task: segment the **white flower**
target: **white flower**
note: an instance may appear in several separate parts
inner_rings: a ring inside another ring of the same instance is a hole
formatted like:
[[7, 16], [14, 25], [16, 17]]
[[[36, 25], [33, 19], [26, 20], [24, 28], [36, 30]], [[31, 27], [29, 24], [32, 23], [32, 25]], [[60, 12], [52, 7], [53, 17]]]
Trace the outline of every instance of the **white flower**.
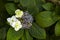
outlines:
[[17, 22], [13, 22], [12, 27], [13, 25], [14, 30], [17, 31], [22, 28], [22, 25], [20, 21], [15, 21]]
[[21, 22], [17, 21], [15, 24], [15, 29], [14, 27], [15, 31], [17, 31], [22, 28], [22, 26]]
[[22, 11], [19, 9], [18, 8], [15, 12], [16, 15], [15, 15], [18, 19], [20, 16], [20, 19], [23, 15], [23, 11]]
[[17, 21], [18, 19], [17, 20], [15, 16], [10, 17], [12, 18], [7, 18], [7, 21], [10, 23]]
[[20, 21], [14, 16], [10, 17], [12, 18], [7, 18], [8, 23], [10, 23], [10, 25], [15, 29], [13, 30], [18, 31], [21, 27], [22, 29], [22, 25]]
[[12, 22], [11, 26], [13, 27], [15, 31], [17, 31], [22, 28], [22, 26], [21, 22], [17, 20], [16, 22]]

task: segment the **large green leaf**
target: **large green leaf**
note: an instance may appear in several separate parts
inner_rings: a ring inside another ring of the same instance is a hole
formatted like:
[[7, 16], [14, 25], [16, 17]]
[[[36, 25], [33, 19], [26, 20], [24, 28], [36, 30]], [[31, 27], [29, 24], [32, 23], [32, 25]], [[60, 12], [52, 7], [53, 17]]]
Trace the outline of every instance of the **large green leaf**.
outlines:
[[29, 40], [33, 40], [33, 39], [29, 33], [27, 29], [25, 31], [26, 39]]
[[21, 5], [24, 7], [32, 7], [30, 6], [34, 7], [32, 6], [38, 6], [38, 8], [46, 1], [43, 0], [20, 0]]
[[31, 35], [32, 36], [38, 39], [45, 39], [46, 37], [46, 33], [44, 29], [40, 28], [37, 24], [33, 23], [32, 26], [29, 31]]
[[35, 13], [36, 11], [36, 14], [39, 10], [36, 5], [36, 4], [35, 0], [20, 0], [20, 2], [22, 6], [27, 8], [27, 9], [31, 14], [32, 12]]
[[25, 33], [21, 38], [21, 40], [26, 40], [26, 38]]
[[53, 8], [54, 5], [51, 3], [47, 3], [42, 5], [45, 10], [53, 10], [54, 6]]
[[6, 0], [9, 2], [13, 2], [18, 3], [20, 1], [18, 0]]
[[39, 9], [39, 11], [42, 11], [43, 10], [42, 5], [45, 4], [45, 0], [35, 0], [36, 4], [36, 5]]
[[25, 29], [25, 32], [21, 39], [22, 40], [33, 40], [33, 39], [29, 33], [27, 29]]
[[60, 36], [60, 21], [58, 21], [55, 27], [55, 32], [56, 36]]
[[15, 0], [8, 0], [6, 1], [12, 2]]
[[[20, 3], [23, 7], [26, 7], [28, 11], [30, 12], [31, 14], [35, 14], [36, 13], [36, 14], [39, 13], [39, 8], [41, 10], [42, 8], [41, 8], [41, 5], [43, 2], [39, 0], [20, 0]], [[40, 8], [41, 8], [41, 9]]]
[[53, 13], [49, 11], [42, 11], [44, 12], [40, 12], [40, 13], [36, 15], [35, 19], [37, 24], [42, 27], [45, 28], [50, 26], [56, 22], [56, 21], [57, 20], [53, 19], [52, 15], [53, 17]]
[[27, 8], [28, 12], [34, 16], [38, 13], [39, 13], [39, 9], [35, 6], [33, 7], [29, 7]]
[[21, 5], [24, 7], [28, 7], [31, 6], [29, 7], [34, 6], [36, 5], [35, 0], [20, 0]]
[[7, 3], [5, 6], [8, 13], [11, 15], [15, 14], [15, 12], [16, 8], [14, 3]]
[[21, 29], [20, 30], [16, 32], [13, 28], [10, 28], [7, 33], [7, 40], [19, 40], [23, 35], [24, 31]]
[[18, 3], [20, 1], [18, 0], [14, 0], [15, 3]]

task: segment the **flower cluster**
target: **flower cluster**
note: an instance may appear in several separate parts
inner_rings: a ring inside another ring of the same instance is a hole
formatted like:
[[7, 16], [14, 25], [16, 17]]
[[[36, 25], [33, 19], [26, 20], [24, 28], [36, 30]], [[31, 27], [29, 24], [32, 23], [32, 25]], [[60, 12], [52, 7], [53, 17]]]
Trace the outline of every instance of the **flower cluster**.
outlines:
[[23, 14], [23, 11], [22, 11], [18, 9], [15, 11], [15, 13], [16, 15], [11, 16], [13, 17], [7, 18], [8, 23], [13, 27], [15, 31], [18, 31], [21, 27], [22, 29], [22, 25], [21, 22], [16, 18], [21, 18]]
[[26, 11], [27, 12], [24, 12], [19, 9], [18, 9], [15, 11], [15, 15], [11, 16], [13, 17], [7, 18], [8, 23], [13, 27], [15, 31], [17, 31], [22, 28], [28, 28], [32, 26], [32, 23], [33, 19], [31, 15]]

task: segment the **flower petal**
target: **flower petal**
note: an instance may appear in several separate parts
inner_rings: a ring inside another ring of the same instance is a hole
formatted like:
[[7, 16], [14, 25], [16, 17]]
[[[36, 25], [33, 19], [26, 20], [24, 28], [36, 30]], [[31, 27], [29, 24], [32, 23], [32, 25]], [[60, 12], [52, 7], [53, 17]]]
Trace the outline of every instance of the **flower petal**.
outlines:
[[7, 18], [7, 21], [10, 22], [11, 20], [11, 18]]
[[18, 19], [20, 17], [21, 18], [23, 14], [23, 11], [22, 11], [18, 9], [15, 11], [16, 15], [15, 15]]

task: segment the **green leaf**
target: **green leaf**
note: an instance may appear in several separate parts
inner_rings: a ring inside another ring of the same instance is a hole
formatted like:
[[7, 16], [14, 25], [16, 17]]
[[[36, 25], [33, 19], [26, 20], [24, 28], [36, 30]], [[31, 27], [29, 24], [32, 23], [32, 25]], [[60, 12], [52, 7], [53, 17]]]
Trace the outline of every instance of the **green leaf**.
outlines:
[[38, 39], [46, 39], [46, 33], [44, 29], [40, 28], [37, 24], [33, 23], [32, 26], [29, 31], [31, 35], [32, 36]]
[[58, 21], [55, 27], [55, 34], [56, 36], [60, 36], [60, 21]]
[[60, 17], [60, 5], [58, 6], [56, 6], [55, 11], [56, 15]]
[[21, 40], [26, 40], [26, 38], [25, 33], [21, 38]]
[[28, 12], [34, 16], [38, 13], [39, 13], [39, 9], [35, 6], [33, 7], [29, 7], [27, 8]]
[[7, 33], [7, 40], [19, 40], [23, 35], [24, 32], [21, 28], [20, 30], [16, 32], [13, 28], [9, 28], [8, 32]]
[[0, 40], [5, 40], [6, 34], [6, 28], [0, 28]]
[[25, 29], [25, 33], [26, 37], [27, 40], [33, 40], [33, 39], [29, 33], [27, 29]]
[[7, 0], [8, 2], [12, 2], [17, 3], [20, 1], [18, 0]]
[[15, 0], [6, 0], [12, 2]]
[[25, 32], [21, 39], [22, 40], [33, 40], [33, 39], [29, 33], [27, 29], [25, 29]]
[[47, 3], [41, 6], [46, 10], [53, 10], [54, 6], [53, 8], [54, 5], [51, 3]]
[[39, 11], [42, 11], [43, 10], [42, 5], [45, 4], [45, 0], [35, 0], [36, 4], [36, 5], [39, 9]]
[[37, 13], [40, 13], [38, 12], [43, 10], [42, 5], [43, 4], [46, 2], [43, 0], [20, 0], [20, 3], [22, 6], [28, 8], [26, 10], [31, 14], [34, 16], [36, 16]]
[[7, 3], [5, 6], [8, 13], [11, 15], [15, 14], [15, 12], [16, 8], [14, 3]]
[[18, 0], [14, 0], [15, 3], [18, 3], [20, 1]]
[[59, 20], [60, 18], [60, 5], [57, 5], [54, 11], [54, 16], [57, 17], [55, 18]]
[[44, 12], [40, 12], [40, 13], [36, 15], [35, 19], [37, 24], [42, 27], [45, 28], [50, 26], [56, 22], [56, 20], [54, 20], [52, 16], [53, 16], [52, 12], [48, 11], [42, 11]]
[[34, 6], [35, 4], [35, 0], [20, 0], [20, 2], [23, 7]]
[[37, 7], [36, 2], [35, 0], [20, 0], [20, 3], [22, 6], [28, 8], [26, 10], [30, 12], [30, 14], [33, 14], [34, 12], [34, 14], [39, 12], [39, 8]]
[[42, 0], [20, 0], [21, 5], [24, 7], [30, 7], [37, 6], [39, 7], [46, 1]]

